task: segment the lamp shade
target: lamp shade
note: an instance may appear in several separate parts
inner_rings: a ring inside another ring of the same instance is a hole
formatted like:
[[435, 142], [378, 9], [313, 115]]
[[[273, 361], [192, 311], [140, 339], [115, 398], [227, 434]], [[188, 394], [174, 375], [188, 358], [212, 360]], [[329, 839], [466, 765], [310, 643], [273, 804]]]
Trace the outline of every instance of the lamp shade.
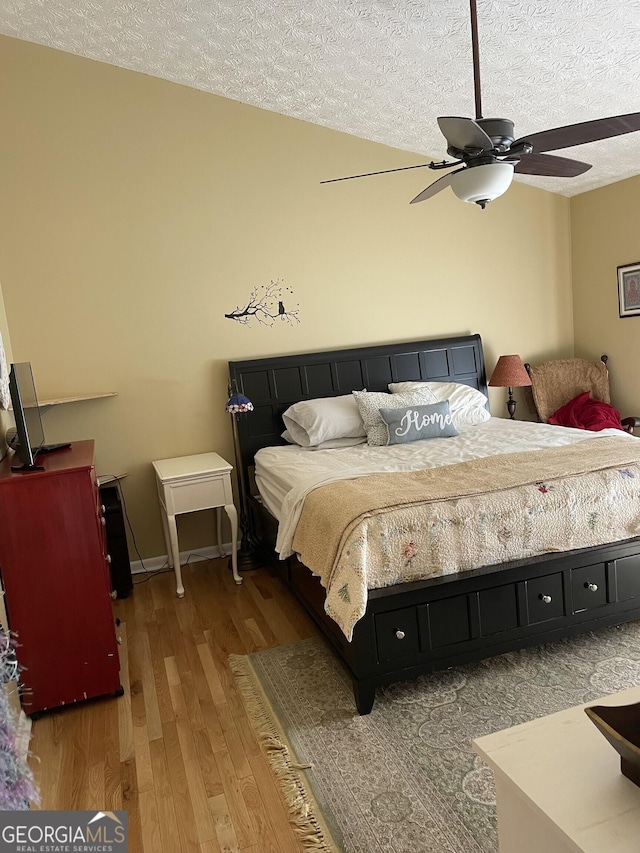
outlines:
[[531, 385], [531, 380], [519, 355], [504, 355], [499, 358], [488, 384], [495, 387], [519, 387]]
[[225, 407], [225, 411], [232, 414], [243, 413], [253, 411], [254, 407], [251, 401], [245, 396], [236, 392], [230, 396]]
[[451, 181], [451, 187], [456, 196], [465, 202], [476, 203], [482, 206], [505, 193], [511, 184], [514, 172], [514, 164], [503, 162], [497, 162], [470, 167], [468, 166], [454, 174]]

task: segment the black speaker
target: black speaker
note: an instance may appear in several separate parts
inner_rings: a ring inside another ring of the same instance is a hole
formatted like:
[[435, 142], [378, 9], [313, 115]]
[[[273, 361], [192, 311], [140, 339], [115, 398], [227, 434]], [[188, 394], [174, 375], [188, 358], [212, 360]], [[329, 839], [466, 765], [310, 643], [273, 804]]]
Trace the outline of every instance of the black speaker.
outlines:
[[116, 591], [118, 598], [126, 598], [133, 588], [133, 584], [126, 535], [122, 504], [117, 484], [109, 483], [99, 486], [106, 524], [106, 534], [108, 549], [111, 559], [110, 565], [112, 589]]

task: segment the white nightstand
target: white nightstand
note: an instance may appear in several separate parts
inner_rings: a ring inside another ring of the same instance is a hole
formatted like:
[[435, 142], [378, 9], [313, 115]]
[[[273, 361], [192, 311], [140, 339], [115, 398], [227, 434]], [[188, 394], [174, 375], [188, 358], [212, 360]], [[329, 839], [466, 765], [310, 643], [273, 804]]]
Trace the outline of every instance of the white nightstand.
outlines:
[[235, 582], [240, 585], [242, 581], [237, 569], [237, 513], [233, 500], [231, 477], [232, 466], [215, 452], [161, 460], [152, 463], [155, 470], [163, 523], [169, 558], [175, 572], [178, 598], [184, 596], [179, 554], [176, 515], [207, 509], [217, 508], [218, 543], [220, 544], [220, 507], [224, 509], [231, 523], [232, 545], [232, 568]]

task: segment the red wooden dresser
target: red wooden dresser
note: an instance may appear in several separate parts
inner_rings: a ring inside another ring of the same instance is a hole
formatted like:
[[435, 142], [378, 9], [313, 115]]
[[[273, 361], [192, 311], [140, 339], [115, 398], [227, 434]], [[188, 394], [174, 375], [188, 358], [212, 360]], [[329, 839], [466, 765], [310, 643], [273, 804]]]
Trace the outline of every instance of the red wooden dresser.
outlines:
[[11, 452], [0, 464], [0, 567], [9, 627], [17, 636], [17, 656], [21, 668], [21, 702], [25, 712], [32, 716], [43, 710], [106, 694], [121, 694], [117, 640], [111, 602], [111, 587], [103, 517], [94, 465], [94, 441], [80, 441], [68, 448], [38, 457], [37, 462], [45, 470], [25, 473], [12, 472], [11, 464], [18, 461]]

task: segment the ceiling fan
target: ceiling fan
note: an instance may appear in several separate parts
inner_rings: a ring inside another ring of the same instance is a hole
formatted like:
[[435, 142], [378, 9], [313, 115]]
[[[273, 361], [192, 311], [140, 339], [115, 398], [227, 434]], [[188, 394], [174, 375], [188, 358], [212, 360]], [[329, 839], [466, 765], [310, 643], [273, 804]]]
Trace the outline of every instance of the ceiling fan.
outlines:
[[470, 0], [470, 9], [476, 118], [440, 117], [436, 120], [447, 142], [447, 153], [454, 160], [428, 163], [322, 181], [328, 183], [425, 167], [436, 170], [461, 166], [430, 184], [409, 203], [413, 204], [428, 199], [450, 186], [458, 198], [464, 201], [477, 204], [484, 209], [489, 202], [502, 195], [510, 186], [514, 173], [558, 177], [576, 177], [591, 168], [591, 164], [544, 153], [597, 141], [640, 130], [640, 112], [583, 122], [543, 131], [515, 139], [513, 121], [503, 118], [483, 118], [482, 113], [476, 0]]

